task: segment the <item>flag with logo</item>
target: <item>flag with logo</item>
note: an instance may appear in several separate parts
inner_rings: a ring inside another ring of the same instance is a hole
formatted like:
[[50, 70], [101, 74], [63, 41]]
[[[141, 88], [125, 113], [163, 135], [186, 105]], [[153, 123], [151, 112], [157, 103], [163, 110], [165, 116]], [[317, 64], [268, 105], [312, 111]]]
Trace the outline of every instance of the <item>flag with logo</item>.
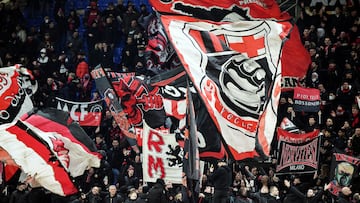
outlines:
[[55, 97], [55, 98], [57, 105], [57, 109], [62, 110], [69, 113], [70, 116], [73, 121], [78, 122], [80, 126], [99, 126], [101, 121], [103, 109], [103, 100], [96, 101], [90, 102], [78, 102], [70, 101], [57, 97]]
[[25, 68], [18, 65], [13, 66], [0, 68], [0, 124], [9, 123], [18, 118], [23, 114], [29, 111], [33, 108], [33, 104], [30, 97], [36, 92], [37, 88], [37, 82], [33, 78], [30, 72]]
[[119, 98], [117, 94], [107, 76], [107, 74], [103, 68], [99, 64], [91, 73], [92, 77], [95, 81], [97, 89], [105, 100], [105, 102], [111, 113], [111, 114], [123, 133], [126, 135], [128, 141], [134, 151], [139, 152], [139, 147], [138, 149], [135, 131], [128, 120], [127, 115], [123, 108], [121, 104], [121, 98]]
[[281, 77], [282, 73], [281, 58], [282, 48], [292, 27], [288, 16], [282, 15], [275, 1], [264, 1], [260, 3], [244, 3], [237, 1], [188, 1], [150, 1], [153, 6], [160, 14], [161, 22], [179, 58], [205, 105], [211, 117], [221, 134], [233, 158], [239, 160], [256, 156], [268, 156], [270, 152], [270, 145], [275, 131], [278, 102], [281, 90]]

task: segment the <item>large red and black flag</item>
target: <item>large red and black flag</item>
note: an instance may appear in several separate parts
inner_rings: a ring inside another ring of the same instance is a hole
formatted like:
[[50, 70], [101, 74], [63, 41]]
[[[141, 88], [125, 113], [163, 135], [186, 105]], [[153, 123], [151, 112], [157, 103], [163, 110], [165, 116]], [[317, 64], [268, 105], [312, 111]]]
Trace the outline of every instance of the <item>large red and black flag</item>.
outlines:
[[[0, 130], [1, 134], [0, 139], [0, 147], [10, 155], [5, 159], [10, 159], [19, 166], [24, 173], [33, 178], [31, 187], [38, 187], [40, 186], [56, 194], [63, 196], [74, 194], [78, 191], [70, 175], [56, 155], [46, 143], [46, 142], [41, 139], [20, 121], [15, 124], [6, 124], [2, 125]], [[7, 162], [4, 164], [12, 164]]]
[[97, 151], [94, 143], [81, 127], [76, 123], [71, 120], [68, 113], [54, 108], [40, 110], [36, 109], [23, 115], [20, 120], [14, 123], [1, 125], [0, 147], [7, 153], [7, 164], [17, 165], [24, 173], [33, 179], [33, 187], [41, 186], [56, 194], [64, 196], [76, 193], [77, 189], [72, 178], [83, 175], [84, 171], [91, 167], [100, 167], [101, 156]]
[[259, 156], [268, 156], [270, 152], [270, 145], [275, 131], [278, 102], [281, 90], [282, 65], [281, 60], [282, 48], [293, 26], [289, 21], [290, 17], [281, 13], [275, 1], [268, 1], [245, 3], [245, 2], [229, 0], [225, 1], [208, 1], [202, 0], [188, 1], [150, 1], [155, 10], [160, 11], [160, 19], [168, 37], [186, 71], [203, 101], [212, 119], [220, 132], [233, 158], [237, 160]]
[[103, 68], [99, 64], [91, 73], [92, 78], [95, 80], [97, 90], [98, 90], [104, 99], [107, 106], [111, 113], [111, 114], [125, 136], [126, 134], [127, 140], [134, 150], [134, 151], [139, 152], [139, 149], [137, 145], [136, 135], [132, 125], [129, 120], [127, 114], [124, 110], [122, 106], [122, 98], [119, 98], [111, 83], [111, 82], [107, 76], [107, 74]]
[[195, 122], [197, 131], [197, 135], [199, 155], [202, 160], [221, 159], [225, 154], [225, 149], [222, 143], [221, 136], [202, 101], [192, 84], [187, 85], [187, 78], [185, 70], [181, 67], [179, 67], [162, 73], [152, 77], [150, 79], [147, 83], [153, 86], [159, 86], [161, 94], [163, 98], [163, 103], [167, 118], [168, 116], [172, 121], [171, 131], [178, 129], [182, 131], [187, 127], [192, 126], [187, 124], [187, 92], [189, 88], [192, 98], [192, 102], [195, 113]]
[[33, 108], [33, 104], [30, 97], [34, 94], [37, 88], [37, 83], [33, 78], [30, 72], [25, 68], [18, 65], [13, 66], [0, 68], [0, 124], [9, 123], [20, 117], [20, 116]]

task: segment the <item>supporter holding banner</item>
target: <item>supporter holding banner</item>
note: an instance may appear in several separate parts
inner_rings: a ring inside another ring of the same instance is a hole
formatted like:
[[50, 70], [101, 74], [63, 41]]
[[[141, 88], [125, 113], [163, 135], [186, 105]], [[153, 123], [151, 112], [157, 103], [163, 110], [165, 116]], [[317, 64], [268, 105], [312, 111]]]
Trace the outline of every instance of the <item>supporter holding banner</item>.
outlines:
[[320, 95], [320, 91], [319, 89], [311, 88], [295, 87], [297, 88], [294, 88], [294, 98], [293, 96], [294, 102], [294, 111], [311, 112], [318, 112], [320, 109], [320, 104], [321, 100]]
[[143, 128], [143, 178], [144, 182], [156, 182], [156, 179], [160, 178], [166, 181], [169, 181], [176, 184], [180, 184], [182, 180], [183, 160], [183, 149], [179, 145], [175, 138], [175, 134], [165, 134], [150, 128], [144, 121]]
[[55, 98], [55, 99], [57, 103], [57, 109], [62, 110], [66, 112], [69, 112], [71, 119], [79, 123], [80, 126], [99, 126], [101, 121], [103, 109], [102, 102], [103, 104], [103, 100], [96, 101], [92, 102], [75, 102], [62, 99], [58, 97]]
[[318, 167], [319, 160], [320, 138], [318, 130], [309, 133], [303, 134], [298, 134], [292, 133], [278, 127], [278, 157], [276, 169], [276, 174], [296, 174], [313, 173], [317, 171]]

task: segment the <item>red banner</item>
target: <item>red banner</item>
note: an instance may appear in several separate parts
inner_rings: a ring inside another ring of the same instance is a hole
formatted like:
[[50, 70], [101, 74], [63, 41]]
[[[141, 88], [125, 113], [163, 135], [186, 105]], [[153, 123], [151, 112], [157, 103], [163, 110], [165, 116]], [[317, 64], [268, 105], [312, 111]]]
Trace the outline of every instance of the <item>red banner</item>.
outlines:
[[314, 112], [318, 112], [320, 109], [320, 89], [310, 88], [296, 87], [294, 90], [294, 98], [293, 96], [294, 102], [294, 111]]

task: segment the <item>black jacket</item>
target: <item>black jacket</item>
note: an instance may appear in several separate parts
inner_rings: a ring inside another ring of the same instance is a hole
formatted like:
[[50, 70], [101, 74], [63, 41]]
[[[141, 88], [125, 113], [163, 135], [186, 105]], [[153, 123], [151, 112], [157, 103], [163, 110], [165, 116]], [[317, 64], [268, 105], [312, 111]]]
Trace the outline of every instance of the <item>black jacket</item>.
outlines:
[[[112, 203], [110, 202], [115, 203], [123, 203], [124, 201], [124, 200], [121, 195], [117, 194], [113, 197], [110, 197], [109, 193], [108, 195], [106, 195], [103, 202], [106, 203]], [[111, 200], [112, 198], [112, 202]]]
[[166, 203], [167, 201], [166, 196], [166, 192], [164, 186], [158, 183], [157, 183], [149, 190], [148, 197], [148, 203]]
[[209, 176], [210, 181], [214, 184], [214, 189], [217, 190], [228, 190], [232, 183], [232, 174], [231, 169], [227, 166], [221, 166], [214, 171], [214, 173]]

